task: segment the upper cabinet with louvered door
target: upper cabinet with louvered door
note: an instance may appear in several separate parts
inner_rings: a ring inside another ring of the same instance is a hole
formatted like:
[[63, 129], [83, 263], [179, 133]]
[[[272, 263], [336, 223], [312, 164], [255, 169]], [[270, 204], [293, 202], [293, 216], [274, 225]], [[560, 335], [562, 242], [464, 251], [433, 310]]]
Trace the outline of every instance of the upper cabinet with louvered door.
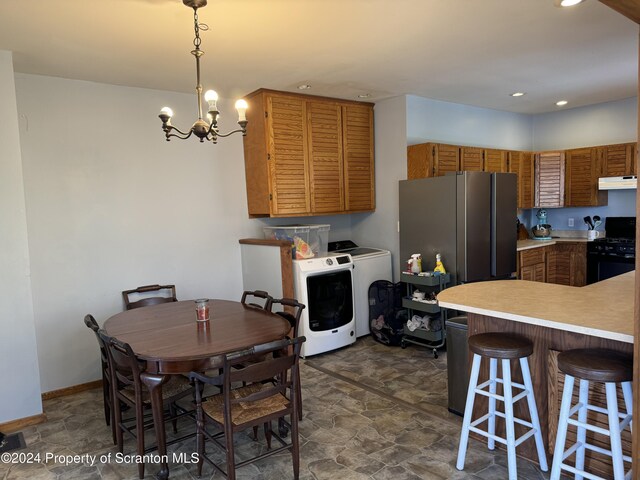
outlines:
[[532, 152], [509, 151], [508, 154], [508, 169], [510, 173], [516, 173], [518, 180], [517, 184], [518, 188], [518, 208], [533, 208], [535, 200], [534, 175], [534, 160]]
[[326, 102], [307, 101], [307, 117], [309, 154], [308, 161], [310, 185], [311, 211], [317, 213], [344, 211], [342, 131], [342, 120], [341, 109], [339, 105]]
[[483, 171], [484, 167], [483, 156], [483, 149], [475, 147], [460, 147], [460, 170], [465, 171]]
[[434, 176], [442, 176], [449, 172], [453, 172], [460, 171], [460, 147], [455, 145], [440, 144], [432, 143], [431, 146], [431, 151]]
[[535, 207], [560, 207], [564, 206], [565, 167], [565, 157], [564, 152], [544, 152], [535, 154]]
[[279, 215], [305, 214], [310, 211], [310, 200], [308, 192], [309, 177], [305, 155], [307, 149], [306, 108], [305, 102], [293, 97], [274, 95], [269, 98], [267, 109], [268, 114], [267, 119], [268, 129], [271, 133], [268, 158], [270, 158], [272, 205], [272, 214]]
[[306, 215], [310, 209], [310, 202], [308, 194], [308, 174], [306, 160], [307, 143], [305, 102], [298, 98], [281, 95], [267, 95], [260, 90], [246, 97], [250, 107], [247, 111], [247, 119], [251, 127], [244, 138], [245, 173], [249, 216]]
[[432, 143], [423, 143], [421, 144], [411, 145], [407, 147], [407, 179], [410, 180], [430, 177], [434, 175], [433, 155], [432, 151], [434, 147]]
[[508, 156], [507, 151], [494, 149], [484, 149], [484, 171], [489, 172], [496, 172], [500, 173], [507, 172], [507, 158]]
[[594, 206], [607, 205], [608, 196], [606, 191], [598, 191], [598, 179], [601, 169], [596, 147], [586, 148], [572, 149], [566, 151], [566, 206]]
[[246, 96], [249, 105], [247, 134], [244, 138], [245, 170], [249, 217], [275, 217], [338, 214], [353, 211], [369, 211], [374, 209], [373, 104], [347, 101], [261, 89]]
[[636, 175], [636, 143], [630, 143], [598, 147], [598, 155], [601, 167], [600, 176], [606, 177], [615, 176]]
[[373, 127], [373, 108], [369, 105], [349, 105], [342, 106], [342, 112], [344, 171], [344, 195], [345, 199], [344, 209], [351, 212], [364, 211], [370, 211], [375, 209], [375, 193]]

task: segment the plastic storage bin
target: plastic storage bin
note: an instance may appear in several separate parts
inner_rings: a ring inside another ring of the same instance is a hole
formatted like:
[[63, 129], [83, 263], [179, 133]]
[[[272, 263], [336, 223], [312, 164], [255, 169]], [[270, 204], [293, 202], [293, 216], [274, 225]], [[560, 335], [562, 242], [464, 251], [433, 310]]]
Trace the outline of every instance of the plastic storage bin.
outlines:
[[327, 223], [322, 225], [296, 225], [263, 227], [264, 235], [265, 239], [289, 240], [293, 245], [292, 253], [294, 259], [300, 259], [311, 258], [321, 256], [326, 256], [328, 252], [328, 236], [330, 227]]

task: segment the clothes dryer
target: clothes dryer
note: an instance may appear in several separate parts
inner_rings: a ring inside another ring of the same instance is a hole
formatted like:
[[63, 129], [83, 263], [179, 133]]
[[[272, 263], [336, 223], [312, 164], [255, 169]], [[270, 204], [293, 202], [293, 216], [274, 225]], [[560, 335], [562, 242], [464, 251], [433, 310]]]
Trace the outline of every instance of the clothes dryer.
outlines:
[[352, 344], [356, 341], [355, 328], [353, 274], [354, 265], [351, 256], [347, 254], [336, 255], [293, 261], [294, 287], [297, 300], [307, 306], [301, 314], [299, 334], [307, 337], [300, 354], [304, 357], [319, 354]]

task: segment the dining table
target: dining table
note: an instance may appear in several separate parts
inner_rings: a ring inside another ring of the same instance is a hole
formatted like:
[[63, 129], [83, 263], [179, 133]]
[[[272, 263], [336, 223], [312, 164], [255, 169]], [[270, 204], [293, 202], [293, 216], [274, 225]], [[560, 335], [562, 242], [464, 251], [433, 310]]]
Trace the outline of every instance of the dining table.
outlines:
[[291, 327], [287, 320], [272, 312], [236, 301], [215, 299], [209, 301], [209, 321], [196, 321], [196, 305], [193, 300], [164, 303], [121, 312], [107, 319], [103, 327], [107, 334], [129, 344], [138, 359], [146, 364], [141, 379], [149, 391], [153, 420], [157, 441], [158, 455], [161, 460], [161, 468], [157, 475], [158, 479], [168, 479], [169, 473], [163, 405], [162, 387], [171, 375], [186, 374], [193, 371], [200, 372], [221, 367], [223, 355], [264, 343], [282, 339], [288, 334]]

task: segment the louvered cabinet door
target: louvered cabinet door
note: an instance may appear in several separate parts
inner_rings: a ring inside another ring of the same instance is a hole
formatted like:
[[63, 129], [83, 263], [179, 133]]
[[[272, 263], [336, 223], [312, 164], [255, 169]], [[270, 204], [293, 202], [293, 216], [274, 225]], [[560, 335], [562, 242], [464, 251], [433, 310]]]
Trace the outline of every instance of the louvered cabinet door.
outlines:
[[563, 152], [546, 152], [542, 153], [537, 153], [535, 157], [535, 207], [560, 207], [564, 206], [565, 168], [565, 158]]
[[309, 155], [309, 176], [311, 212], [316, 213], [336, 213], [344, 210], [344, 191], [341, 106], [335, 103], [326, 102], [307, 101], [307, 116]]
[[520, 198], [519, 196], [520, 203], [520, 208], [533, 208], [535, 203], [534, 167], [534, 156], [532, 152], [521, 152], [520, 167], [520, 172], [518, 180]]
[[429, 143], [419, 144], [411, 145], [407, 147], [407, 179], [410, 180], [431, 177], [433, 173], [433, 156], [432, 154], [433, 144]]
[[279, 95], [271, 95], [268, 99], [268, 131], [271, 203], [271, 214], [275, 216], [283, 216], [299, 214], [308, 214], [310, 210], [310, 199], [308, 193], [308, 187], [309, 181], [306, 160], [307, 154], [306, 111], [305, 101], [299, 98]]
[[596, 148], [581, 148], [566, 150], [566, 206], [596, 206], [602, 204], [606, 204], [606, 200], [603, 202], [599, 201], [599, 197], [604, 197], [605, 193], [599, 196], [598, 185], [598, 179], [600, 171], [600, 166]]
[[432, 153], [434, 168], [434, 176], [442, 176], [449, 172], [456, 172], [461, 170], [460, 165], [460, 146], [441, 144], [432, 144]]
[[460, 147], [460, 165], [462, 171], [483, 171], [484, 167], [483, 156], [483, 149], [474, 147]]
[[343, 105], [342, 112], [344, 171], [344, 186], [345, 210], [349, 212], [370, 211], [375, 209], [374, 148], [373, 141], [373, 107], [368, 105]]
[[626, 143], [628, 144], [609, 145], [599, 148], [599, 152], [602, 163], [602, 176], [622, 176], [635, 174], [635, 158], [636, 143]]
[[489, 172], [496, 172], [500, 173], [507, 172], [507, 152], [503, 150], [491, 149], [484, 149], [484, 171]]

